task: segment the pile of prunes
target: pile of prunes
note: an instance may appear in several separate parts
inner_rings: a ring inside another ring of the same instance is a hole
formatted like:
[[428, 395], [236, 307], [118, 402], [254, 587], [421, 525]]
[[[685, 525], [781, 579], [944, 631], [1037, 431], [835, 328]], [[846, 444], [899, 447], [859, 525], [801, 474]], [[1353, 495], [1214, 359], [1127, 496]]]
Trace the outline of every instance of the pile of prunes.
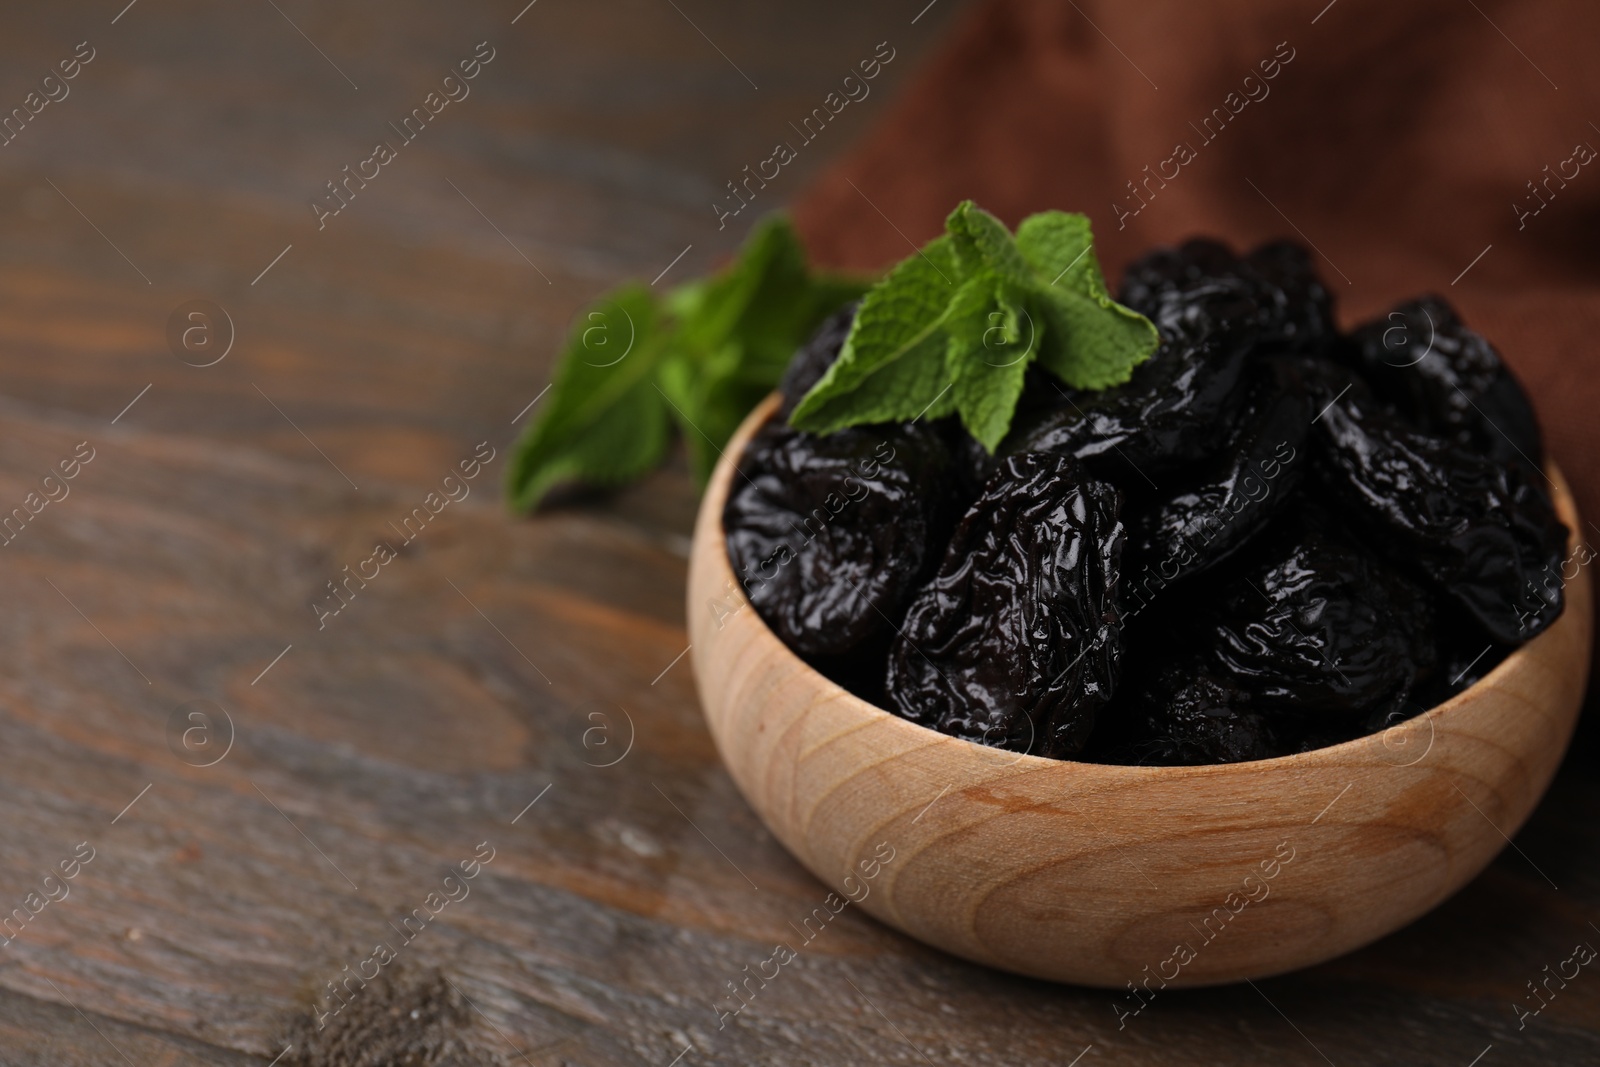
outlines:
[[786, 416], [838, 355], [855, 308], [842, 308], [797, 353], [782, 384], [782, 407], [744, 449], [723, 516], [730, 562], [754, 609], [786, 646], [838, 684], [908, 720], [977, 743], [1038, 755], [1102, 763], [1172, 765], [1247, 761], [1307, 751], [1392, 727], [1465, 689], [1560, 615], [1566, 530], [1553, 511], [1537, 423], [1527, 398], [1494, 349], [1438, 297], [1421, 297], [1345, 335], [1336, 329], [1331, 298], [1301, 247], [1277, 241], [1240, 258], [1211, 240], [1151, 252], [1128, 269], [1119, 299], [1157, 324], [1161, 346], [1121, 387], [1079, 392], [1032, 368], [1010, 435], [991, 457], [953, 419], [860, 427], [821, 437], [789, 428]]

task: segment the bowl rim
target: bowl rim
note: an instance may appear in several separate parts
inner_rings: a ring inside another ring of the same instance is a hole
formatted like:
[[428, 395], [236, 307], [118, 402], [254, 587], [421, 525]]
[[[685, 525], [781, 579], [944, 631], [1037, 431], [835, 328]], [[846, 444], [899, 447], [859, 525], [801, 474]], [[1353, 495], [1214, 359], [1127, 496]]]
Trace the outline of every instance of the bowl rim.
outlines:
[[[750, 440], [777, 412], [783, 397], [774, 391], [750, 411], [728, 442], [705, 490], [695, 534], [715, 537], [713, 558], [738, 592], [740, 603], [735, 615], [748, 609], [763, 642], [775, 647], [788, 662], [825, 687], [831, 700], [841, 701], [851, 711], [873, 713], [863, 725], [883, 722], [875, 715], [926, 734], [929, 740], [959, 744], [964, 754], [1003, 753], [1017, 756], [1013, 761], [996, 766], [1017, 772], [1089, 770], [1093, 773], [1152, 777], [1157, 775], [1221, 777], [1270, 769], [1285, 770], [1343, 758], [1359, 761], [1385, 745], [1384, 738], [1401, 729], [1413, 729], [1426, 722], [1430, 739], [1436, 735], [1439, 719], [1491, 689], [1505, 690], [1504, 681], [1540, 658], [1529, 651], [1573, 624], [1570, 602], [1564, 603], [1562, 614], [1541, 633], [1519, 645], [1478, 681], [1445, 701], [1385, 729], [1337, 743], [1286, 755], [1237, 762], [1167, 765], [1094, 763], [1011, 751], [938, 731], [895, 714], [854, 694], [805, 661], [772, 631], [748, 598], [728, 556], [723, 514], [732, 482]], [[1569, 484], [1552, 458], [1545, 456], [1543, 472], [1551, 486], [1554, 510], [1568, 530], [1566, 551], [1569, 556], [1579, 543], [1579, 518]], [[1584, 651], [1586, 670], [1590, 652], [1587, 642]]]

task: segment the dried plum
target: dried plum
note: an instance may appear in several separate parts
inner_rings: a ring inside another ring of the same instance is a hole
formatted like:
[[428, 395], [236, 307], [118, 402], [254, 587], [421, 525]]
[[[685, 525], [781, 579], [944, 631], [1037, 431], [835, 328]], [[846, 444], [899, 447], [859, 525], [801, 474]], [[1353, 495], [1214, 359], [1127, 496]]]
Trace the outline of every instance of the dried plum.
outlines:
[[1262, 342], [1281, 352], [1318, 353], [1329, 350], [1337, 340], [1332, 297], [1316, 273], [1305, 250], [1289, 241], [1277, 241], [1263, 245], [1250, 254], [1244, 262], [1260, 281], [1259, 294]]
[[1242, 397], [1247, 362], [1259, 339], [1260, 306], [1254, 282], [1230, 274], [1206, 274], [1207, 264], [1238, 265], [1229, 251], [1213, 242], [1198, 241], [1147, 256], [1130, 268], [1121, 300], [1154, 320], [1162, 337], [1160, 348], [1123, 385], [1100, 391], [1082, 391], [1051, 385], [1057, 397], [1045, 397], [1041, 408], [1020, 408], [1013, 430], [1001, 447], [1001, 453], [1047, 452], [1086, 460], [1094, 474], [1128, 485], [1153, 485], [1153, 477], [1220, 452]]
[[757, 433], [745, 450], [723, 515], [728, 551], [735, 572], [756, 612], [789, 647], [806, 658], [836, 657], [884, 648], [907, 601], [938, 559], [957, 513], [946, 491], [952, 475], [952, 459], [939, 433], [926, 426], [908, 425], [853, 429], [826, 436], [808, 435], [774, 420]]
[[1522, 461], [1537, 471], [1542, 461], [1539, 427], [1528, 398], [1490, 343], [1465, 325], [1450, 305], [1437, 296], [1428, 296], [1399, 305], [1385, 317], [1366, 324], [1354, 331], [1348, 356], [1379, 397], [1393, 404], [1412, 426], [1499, 461]]
[[1283, 745], [1269, 719], [1253, 707], [1250, 694], [1228, 680], [1208, 673], [1192, 658], [1185, 662], [1173, 662], [1152, 673], [1123, 706], [1107, 709], [1085, 755], [1096, 762], [1130, 765], [1191, 765], [1239, 762], [1269, 758], [1293, 751]]
[[1566, 528], [1556, 519], [1550, 500], [1524, 465], [1502, 462], [1473, 453], [1448, 440], [1412, 430], [1377, 403], [1354, 381], [1319, 414], [1316, 426], [1323, 443], [1318, 467], [1334, 495], [1363, 519], [1376, 540], [1399, 565], [1418, 568], [1445, 595], [1467, 610], [1494, 641], [1514, 645], [1542, 631], [1560, 615], [1564, 601], [1562, 587], [1537, 580], [1544, 574], [1559, 573], [1567, 537]]
[[1214, 588], [1191, 600], [1195, 610], [1184, 621], [1188, 647], [1201, 649], [1209, 670], [1248, 690], [1256, 704], [1305, 731], [1334, 732], [1358, 721], [1373, 710], [1401, 705], [1434, 665], [1432, 615], [1427, 594], [1411, 581], [1329, 529], [1317, 509], [1307, 509], [1274, 528], [1247, 564], [1233, 569]]
[[1305, 470], [1304, 444], [1314, 412], [1311, 398], [1287, 364], [1268, 374], [1252, 391], [1236, 432], [1225, 453], [1191, 479], [1187, 488], [1130, 519], [1123, 587], [1130, 614], [1137, 610], [1134, 597], [1141, 601], [1174, 581], [1204, 573], [1226, 559], [1260, 531], [1292, 495]]
[[943, 436], [954, 462], [955, 476], [951, 489], [959, 504], [959, 510], [963, 510], [979, 493], [996, 466], [996, 457], [990, 454], [979, 441], [968, 432], [958, 417], [953, 416], [935, 421], [934, 425]]
[[1332, 513], [1302, 500], [1254, 545], [1250, 560], [1238, 560], [1165, 602], [1129, 635], [1129, 676], [1136, 679], [1102, 715], [1088, 754], [1096, 762], [1163, 765], [1236, 762], [1284, 755], [1340, 742], [1368, 732], [1372, 722], [1415, 714], [1417, 694], [1435, 676], [1434, 619], [1426, 592], [1347, 538]]
[[1036, 365], [1028, 371], [1010, 435], [991, 456], [954, 419], [852, 429], [819, 438], [787, 428], [783, 420], [838, 356], [854, 318], [855, 304], [829, 317], [797, 352], [782, 382], [782, 411], [748, 446], [723, 515], [730, 559], [758, 613], [787, 645], [835, 680], [909, 720], [975, 742], [1060, 758], [1152, 765], [1226, 763], [1288, 755], [1393, 727], [1470, 686], [1562, 612], [1565, 535], [1542, 484], [1540, 432], [1527, 398], [1494, 349], [1437, 296], [1411, 301], [1343, 338], [1335, 327], [1332, 298], [1304, 248], [1282, 241], [1240, 256], [1213, 240], [1150, 252], [1128, 269], [1119, 299], [1156, 322], [1162, 344], [1124, 385], [1097, 392], [1070, 389]]
[[1433, 677], [1418, 693], [1417, 700], [1422, 707], [1431, 707], [1440, 704], [1475, 684], [1490, 673], [1511, 651], [1510, 647], [1493, 643], [1473, 628], [1454, 620], [1448, 612], [1440, 612], [1436, 642], [1438, 650], [1438, 668]]
[[1253, 334], [1261, 313], [1254, 279], [1241, 276], [1237, 259], [1226, 246], [1208, 239], [1195, 239], [1177, 248], [1158, 248], [1128, 266], [1118, 300], [1152, 319], [1164, 338], [1180, 336], [1197, 338], [1221, 331], [1233, 332], [1246, 325]]
[[1116, 591], [1123, 538], [1119, 493], [1112, 486], [1084, 475], [1080, 464], [1062, 457], [1033, 453], [1004, 458], [958, 526], [934, 578], [915, 596], [890, 653], [887, 689], [891, 709], [908, 719], [952, 735], [1001, 747], [1061, 758], [1079, 751], [1092, 728], [1095, 710], [1112, 695], [1121, 651]]
[[1226, 431], [1241, 398], [1241, 383], [1255, 334], [1244, 329], [1214, 332], [1199, 340], [1164, 335], [1160, 349], [1136, 369], [1128, 383], [1099, 392], [1064, 390], [1058, 405], [1021, 417], [1000, 450], [1003, 454], [1045, 452], [1085, 460], [1096, 475], [1132, 484], [1148, 483], [1150, 477], [1216, 454], [1226, 442]]
[[1317, 353], [1327, 350], [1337, 338], [1330, 294], [1316, 274], [1304, 249], [1284, 240], [1263, 245], [1244, 259], [1237, 258], [1226, 246], [1214, 241], [1199, 238], [1176, 248], [1158, 249], [1132, 264], [1126, 274], [1120, 300], [1151, 318], [1165, 335], [1215, 328], [1201, 309], [1231, 304], [1230, 319], [1250, 313], [1260, 346], [1274, 352]]

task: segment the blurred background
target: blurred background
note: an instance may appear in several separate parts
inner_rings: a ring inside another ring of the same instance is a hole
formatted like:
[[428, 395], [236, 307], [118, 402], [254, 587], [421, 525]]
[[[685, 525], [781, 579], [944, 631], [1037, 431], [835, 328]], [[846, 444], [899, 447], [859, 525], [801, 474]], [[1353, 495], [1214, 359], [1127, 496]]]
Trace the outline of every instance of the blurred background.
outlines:
[[[34, 314], [9, 326], [5, 396], [110, 419], [147, 382], [155, 385], [138, 406], [141, 427], [250, 445], [299, 459], [306, 442], [250, 386], [255, 381], [352, 476], [415, 478], [419, 466], [449, 466], [461, 444], [509, 421], [548, 381], [548, 363], [578, 308], [622, 278], [651, 279], [676, 259], [669, 281], [705, 272], [735, 249], [756, 215], [754, 210], [720, 228], [712, 205], [847, 73], [889, 35], [903, 56], [763, 193], [762, 210], [778, 209], [869, 126], [961, 4], [942, 0], [917, 23], [861, 5], [708, 5], [694, 18], [663, 1], [604, 5], [432, 5], [158, 4], [140, 0], [121, 12], [17, 3], [6, 6], [4, 101], [9, 112], [85, 40], [95, 58], [0, 151], [6, 216], [3, 266]], [[225, 306], [240, 337], [235, 352], [201, 376], [168, 356], [167, 313], [196, 296]], [[483, 41], [495, 57], [413, 142], [393, 131]], [[353, 193], [347, 210], [321, 220], [311, 206], [386, 139], [400, 145], [397, 159]]]
[[[1362, 0], [1286, 4], [990, 0], [788, 4], [685, 0], [387, 2], [97, 0], [0, 8], [0, 513], [75, 455], [82, 470], [0, 548], [8, 610], [0, 613], [0, 915], [22, 909], [0, 947], [0, 1064], [977, 1064], [1588, 1063], [1600, 1058], [1600, 980], [1584, 972], [1526, 1027], [1511, 1008], [1578, 941], [1600, 941], [1594, 740], [1586, 739], [1513, 849], [1461, 894], [1409, 929], [1340, 961], [1253, 987], [1171, 994], [1123, 1031], [1107, 993], [1030, 983], [941, 956], [850, 912], [738, 1022], [719, 1028], [716, 1005], [826, 892], [767, 835], [721, 769], [702, 723], [684, 652], [683, 581], [696, 492], [680, 456], [637, 486], [523, 519], [505, 514], [499, 480], [575, 314], [621, 280], [680, 282], [725, 262], [761, 211], [792, 205], [809, 247], [827, 265], [878, 268], [934, 234], [953, 202], [970, 194], [1010, 222], [1045, 206], [1092, 214], [1110, 275], [1142, 248], [1208, 231], [1240, 244], [1296, 234], [1314, 246], [1351, 322], [1424, 290], [1446, 291], [1527, 382], [1585, 509], [1600, 513], [1591, 439], [1600, 175], [1531, 188], [1600, 132], [1592, 11], [1574, 3], [1432, 2], [1380, 10]], [[882, 44], [895, 58], [736, 219], [717, 213], [735, 182]], [[1282, 44], [1293, 54], [1271, 87], [1147, 205], [1129, 188]], [[369, 584], [339, 585], [387, 531], [472, 455], [484, 472]], [[395, 927], [475, 856], [480, 869], [413, 939]], [[343, 184], [382, 140], [400, 146], [374, 177]], [[368, 983], [345, 984], [383, 941], [399, 949]], [[429, 106], [464, 59], [479, 65], [459, 97]], [[409, 141], [394, 128], [421, 106], [429, 120]]]

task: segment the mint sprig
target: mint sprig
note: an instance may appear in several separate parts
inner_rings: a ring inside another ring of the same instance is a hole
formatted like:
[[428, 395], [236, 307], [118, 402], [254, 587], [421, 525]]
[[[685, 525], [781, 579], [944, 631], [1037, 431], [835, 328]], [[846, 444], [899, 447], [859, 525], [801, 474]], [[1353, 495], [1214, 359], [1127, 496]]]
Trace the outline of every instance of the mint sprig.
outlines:
[[862, 294], [868, 285], [863, 279], [810, 272], [800, 243], [787, 220], [777, 215], [757, 224], [733, 267], [704, 281], [690, 282], [669, 293], [664, 303], [674, 327], [667, 339], [658, 381], [687, 445], [691, 468], [701, 485], [708, 479], [722, 448], [750, 410], [777, 386], [792, 356], [826, 316]]
[[1008, 431], [1028, 366], [1035, 362], [1070, 386], [1099, 390], [1125, 381], [1157, 348], [1160, 339], [1151, 321], [1111, 299], [1093, 251], [1092, 233], [1086, 216], [1051, 211], [1030, 216], [1013, 236], [998, 219], [967, 201], [957, 207], [946, 220], [946, 232], [896, 267], [867, 293], [837, 361], [794, 410], [789, 422], [801, 430], [827, 434], [850, 426], [958, 414], [965, 428], [991, 453]]
[[692, 472], [703, 485], [728, 439], [749, 410], [776, 387], [792, 354], [825, 317], [866, 290], [865, 281], [809, 271], [797, 237], [786, 220], [776, 216], [756, 225], [734, 264], [715, 276], [686, 283], [660, 296], [644, 285], [628, 284], [603, 296], [577, 319], [559, 358], [549, 392], [515, 449], [507, 480], [508, 502], [517, 510], [532, 510], [555, 488], [569, 483], [611, 488], [634, 480], [655, 467], [667, 453], [675, 426], [686, 442]]
[[636, 285], [616, 290], [591, 307], [574, 325], [540, 413], [517, 444], [508, 472], [507, 494], [513, 508], [530, 510], [556, 485], [575, 482], [604, 486], [625, 484], [652, 469], [666, 452], [671, 426], [665, 405], [653, 385], [663, 352], [663, 332], [656, 304], [648, 292]]
[[676, 431], [684, 439], [693, 473], [703, 485], [740, 420], [778, 384], [791, 357], [829, 313], [866, 292], [839, 357], [791, 414], [792, 426], [824, 434], [856, 425], [958, 415], [966, 429], [992, 453], [1010, 427], [1028, 368], [1035, 362], [1065, 383], [1079, 389], [1103, 389], [1123, 382], [1158, 347], [1157, 331], [1147, 319], [1111, 299], [1094, 252], [1088, 218], [1050, 211], [1028, 217], [1012, 235], [1000, 221], [967, 200], [948, 216], [945, 232], [889, 271], [877, 284], [809, 270], [795, 232], [782, 217], [768, 218], [753, 230], [735, 263], [712, 277], [688, 282], [663, 294], [634, 283], [603, 296], [577, 320], [560, 356], [549, 392], [517, 446], [508, 473], [507, 496], [514, 509], [531, 510], [558, 486], [575, 483], [608, 488], [638, 479], [662, 461]]

